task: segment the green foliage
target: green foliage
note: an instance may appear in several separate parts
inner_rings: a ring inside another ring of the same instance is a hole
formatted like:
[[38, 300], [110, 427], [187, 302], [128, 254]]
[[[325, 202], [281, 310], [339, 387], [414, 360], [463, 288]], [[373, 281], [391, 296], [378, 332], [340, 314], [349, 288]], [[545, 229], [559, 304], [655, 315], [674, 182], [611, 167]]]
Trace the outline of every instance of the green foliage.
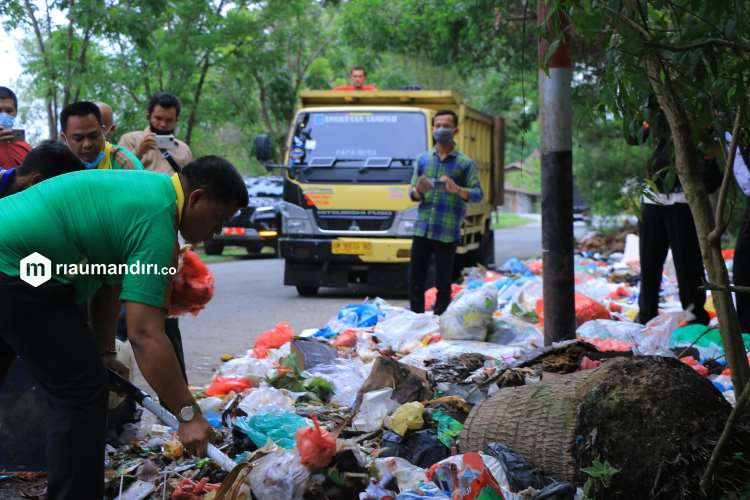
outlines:
[[592, 465], [580, 470], [588, 477], [583, 487], [584, 497], [588, 499], [596, 498], [596, 495], [606, 492], [606, 489], [609, 488], [612, 478], [621, 471], [611, 465], [607, 462], [602, 462], [598, 459], [594, 459]]

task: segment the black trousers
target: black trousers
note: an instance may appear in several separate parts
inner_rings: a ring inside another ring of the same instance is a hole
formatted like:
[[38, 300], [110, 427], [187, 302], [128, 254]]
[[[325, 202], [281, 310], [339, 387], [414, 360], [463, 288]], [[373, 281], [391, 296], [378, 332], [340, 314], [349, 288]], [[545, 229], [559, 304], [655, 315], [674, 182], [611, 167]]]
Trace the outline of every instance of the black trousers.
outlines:
[[22, 358], [46, 396], [49, 407], [47, 438], [48, 499], [98, 499], [103, 497], [104, 454], [107, 401], [107, 373], [98, 355], [94, 339], [89, 330], [83, 310], [75, 304], [72, 286], [50, 281], [36, 288], [20, 280], [0, 276], [0, 342], [3, 351], [16, 353]]
[[[733, 280], [735, 285], [742, 286], [750, 286], [750, 197], [746, 201], [746, 206], [743, 224], [738, 235], [736, 244], [733, 268]], [[735, 293], [737, 311], [742, 332], [750, 332], [750, 295], [743, 293]]]
[[644, 324], [658, 314], [659, 294], [664, 263], [669, 249], [671, 248], [678, 281], [679, 295], [682, 306], [686, 310], [691, 304], [696, 323], [708, 324], [709, 318], [704, 308], [707, 293], [699, 288], [703, 284], [704, 270], [696, 230], [689, 206], [685, 203], [678, 203], [671, 205], [659, 205], [643, 203], [640, 226], [640, 245], [641, 285], [639, 300], [639, 313], [637, 321]]
[[435, 279], [438, 292], [434, 310], [434, 314], [442, 314], [447, 308], [451, 300], [451, 287], [453, 271], [453, 265], [457, 243], [446, 243], [421, 237], [414, 237], [411, 252], [409, 283], [410, 308], [414, 312], [423, 313], [425, 308], [424, 300], [425, 284], [431, 256], [435, 255]]

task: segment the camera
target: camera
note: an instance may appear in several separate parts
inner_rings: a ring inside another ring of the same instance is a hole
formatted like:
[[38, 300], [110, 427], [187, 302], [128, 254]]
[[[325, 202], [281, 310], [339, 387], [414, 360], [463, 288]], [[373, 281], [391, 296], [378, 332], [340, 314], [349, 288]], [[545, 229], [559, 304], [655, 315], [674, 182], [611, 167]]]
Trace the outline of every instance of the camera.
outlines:
[[174, 135], [155, 135], [156, 144], [159, 149], [170, 149], [174, 148], [177, 144], [176, 140]]

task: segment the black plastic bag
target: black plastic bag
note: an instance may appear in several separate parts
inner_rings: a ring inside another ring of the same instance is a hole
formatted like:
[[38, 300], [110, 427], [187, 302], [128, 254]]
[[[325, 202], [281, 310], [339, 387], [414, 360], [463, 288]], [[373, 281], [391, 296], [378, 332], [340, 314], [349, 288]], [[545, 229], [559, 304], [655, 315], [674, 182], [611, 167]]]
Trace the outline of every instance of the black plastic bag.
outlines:
[[393, 432], [389, 431], [384, 431], [381, 441], [381, 447], [382, 451], [379, 457], [388, 457], [393, 456], [403, 458], [413, 464], [422, 468], [427, 469], [432, 465], [450, 456], [450, 450], [441, 443], [438, 438], [436, 429], [431, 428], [412, 432], [403, 437]]

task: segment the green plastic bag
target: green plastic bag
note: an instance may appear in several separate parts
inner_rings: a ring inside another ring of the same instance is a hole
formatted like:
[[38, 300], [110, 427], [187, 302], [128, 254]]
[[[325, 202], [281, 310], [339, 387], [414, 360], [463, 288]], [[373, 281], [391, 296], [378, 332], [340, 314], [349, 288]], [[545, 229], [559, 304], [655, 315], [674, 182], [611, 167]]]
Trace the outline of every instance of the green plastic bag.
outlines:
[[438, 435], [438, 439], [442, 444], [450, 449], [463, 428], [463, 424], [452, 417], [439, 410], [432, 413], [432, 420], [438, 423], [437, 431]]
[[291, 412], [270, 412], [256, 415], [249, 417], [243, 417], [237, 418], [234, 422], [234, 426], [243, 432], [259, 447], [263, 447], [269, 438], [279, 446], [283, 448], [290, 449], [295, 448], [295, 436], [298, 429], [312, 426], [309, 420]]

